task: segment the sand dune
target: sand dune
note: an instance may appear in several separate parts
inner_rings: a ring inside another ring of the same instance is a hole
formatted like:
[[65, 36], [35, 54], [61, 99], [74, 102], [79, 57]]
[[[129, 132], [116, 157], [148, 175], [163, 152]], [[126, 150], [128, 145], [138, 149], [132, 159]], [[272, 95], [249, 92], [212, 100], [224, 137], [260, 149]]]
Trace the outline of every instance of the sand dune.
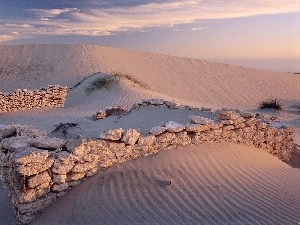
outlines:
[[[120, 118], [113, 116], [100, 121], [93, 121], [90, 116], [107, 107], [123, 105], [129, 107], [143, 99], [156, 98], [175, 100], [181, 104], [216, 108], [231, 107], [265, 113], [270, 117], [277, 117], [276, 121], [296, 126], [296, 142], [300, 145], [300, 116], [298, 107], [291, 107], [300, 103], [300, 75], [270, 72], [198, 60], [98, 46], [82, 45], [32, 45], [6, 46], [0, 45], [0, 91], [9, 92], [19, 88], [36, 89], [49, 84], [68, 85], [69, 90], [64, 108], [34, 109], [0, 114], [0, 124], [14, 123], [35, 125], [50, 133], [60, 123], [78, 123], [79, 127], [72, 131], [72, 135], [79, 133], [88, 137], [97, 137], [101, 131], [113, 128], [140, 128], [143, 134], [147, 133], [151, 127], [170, 120], [186, 124], [187, 116], [192, 114], [210, 117], [215, 116], [209, 112], [204, 113], [197, 110], [179, 109], [173, 110], [162, 107], [140, 108]], [[116, 165], [85, 181], [47, 209], [33, 224], [296, 224], [300, 223], [300, 169], [290, 167], [264, 151], [250, 147], [227, 144], [210, 144], [193, 146], [161, 152], [156, 155]], [[119, 85], [87, 95], [84, 89], [97, 77], [109, 75], [113, 72], [119, 72], [130, 75], [148, 85], [150, 89], [145, 89], [128, 80], [121, 80]], [[5, 191], [1, 187], [0, 191], [1, 215], [0, 220], [7, 224], [14, 224], [12, 209]], [[284, 111], [280, 112], [270, 110], [256, 111], [259, 102], [271, 97], [280, 99], [284, 104]], [[294, 158], [295, 163], [300, 159]]]
[[271, 72], [192, 59], [113, 48], [100, 46], [84, 45], [16, 45], [14, 46], [0, 46], [0, 89], [4, 91], [11, 91], [16, 88], [37, 88], [50, 84], [61, 84], [71, 87], [84, 78], [94, 73], [101, 72], [107, 73], [118, 72], [127, 73], [149, 85], [153, 91], [197, 104], [203, 104], [216, 107], [256, 107], [259, 102], [271, 97], [281, 99], [289, 104], [299, 102], [300, 76], [295, 74]]
[[205, 145], [192, 146], [161, 152], [156, 155], [142, 158], [119, 165], [114, 166], [88, 179], [79, 186], [75, 188], [47, 209], [33, 224], [298, 224], [300, 220], [300, 192], [299, 188], [300, 182], [300, 171], [292, 168], [267, 153], [252, 147], [237, 146], [232, 144], [209, 144]]

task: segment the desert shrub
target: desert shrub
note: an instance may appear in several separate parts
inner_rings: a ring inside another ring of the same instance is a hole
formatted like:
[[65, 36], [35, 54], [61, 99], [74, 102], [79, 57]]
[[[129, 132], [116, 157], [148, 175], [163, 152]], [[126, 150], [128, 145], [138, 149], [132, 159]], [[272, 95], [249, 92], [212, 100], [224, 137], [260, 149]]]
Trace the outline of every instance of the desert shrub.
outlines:
[[121, 79], [125, 79], [130, 81], [134, 83], [135, 84], [136, 84], [145, 89], [149, 89], [149, 86], [141, 81], [135, 78], [130, 75], [121, 73], [122, 72], [115, 72], [113, 73], [112, 74], [112, 75]]
[[51, 133], [51, 135], [55, 135], [60, 136], [64, 138], [66, 138], [67, 134], [69, 130], [69, 129], [78, 127], [78, 124], [76, 123], [60, 123], [59, 125], [55, 125], [56, 127]]
[[279, 100], [275, 98], [276, 99], [271, 99], [264, 101], [261, 102], [259, 106], [259, 109], [272, 108], [270, 109], [282, 110], [283, 105], [281, 104]]
[[100, 77], [92, 81], [86, 88], [86, 92], [88, 95], [97, 90], [106, 89], [110, 88], [119, 83], [119, 78], [115, 76], [112, 76], [108, 75], [106, 76]]

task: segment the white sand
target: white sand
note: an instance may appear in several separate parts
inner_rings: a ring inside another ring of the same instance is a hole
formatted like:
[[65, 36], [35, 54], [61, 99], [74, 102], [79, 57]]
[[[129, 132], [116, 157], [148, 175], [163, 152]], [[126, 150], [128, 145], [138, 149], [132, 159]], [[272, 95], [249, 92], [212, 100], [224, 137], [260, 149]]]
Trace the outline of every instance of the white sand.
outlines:
[[298, 224], [300, 217], [300, 170], [292, 168], [265, 152], [255, 148], [228, 144], [208, 144], [206, 145], [192, 146], [161, 152], [156, 155], [142, 158], [119, 165], [115, 165], [87, 180], [64, 196], [46, 210], [33, 224], [184, 224]]
[[[129, 107], [145, 98], [162, 98], [168, 100], [175, 100], [182, 104], [217, 108], [226, 107], [234, 107], [255, 112], [265, 112], [267, 116], [277, 116], [277, 121], [296, 126], [297, 130], [296, 142], [300, 144], [300, 112], [294, 105], [300, 106], [300, 76], [287, 73], [277, 73], [197, 60], [97, 46], [73, 45], [42, 45], [0, 46], [0, 91], [12, 91], [16, 88], [36, 89], [49, 84], [67, 85], [69, 88], [86, 78], [78, 87], [69, 91], [64, 108], [44, 109], [35, 109], [0, 114], [0, 124], [20, 123], [36, 125], [49, 133], [60, 123], [78, 123], [78, 127], [70, 132], [70, 137], [79, 134], [89, 137], [97, 137], [100, 131], [112, 128], [140, 128], [142, 133], [147, 133], [151, 127], [170, 120], [183, 123], [187, 122], [187, 116], [192, 114], [212, 117], [211, 113], [203, 113], [193, 110], [179, 109], [173, 110], [162, 107], [154, 107], [138, 109], [120, 118], [115, 116], [99, 121], [93, 121], [90, 116], [107, 107], [123, 105]], [[100, 219], [105, 224], [181, 224], [185, 222], [191, 224], [203, 223], [212, 224], [294, 224], [300, 223], [300, 187], [300, 169], [292, 168], [263, 151], [253, 148], [228, 144], [224, 145], [211, 144], [187, 147], [183, 149], [162, 152], [157, 155], [114, 166], [85, 181], [51, 206], [34, 224], [100, 224]], [[148, 85], [151, 90], [146, 90], [131, 82], [122, 80], [118, 86], [88, 95], [84, 92], [85, 87], [96, 78], [114, 72], [126, 73]], [[0, 189], [1, 220], [10, 225], [14, 223], [11, 205], [3, 189]], [[259, 102], [270, 97], [279, 98], [284, 105], [284, 111], [256, 110]], [[166, 185], [171, 179], [171, 187]]]

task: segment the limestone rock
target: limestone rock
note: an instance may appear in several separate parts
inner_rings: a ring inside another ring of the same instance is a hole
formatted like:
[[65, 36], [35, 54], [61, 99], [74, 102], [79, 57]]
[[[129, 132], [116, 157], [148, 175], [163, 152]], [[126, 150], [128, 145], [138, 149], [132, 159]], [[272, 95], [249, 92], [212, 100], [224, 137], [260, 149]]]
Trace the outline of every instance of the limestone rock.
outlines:
[[44, 209], [54, 202], [56, 199], [56, 194], [52, 193], [49, 193], [49, 194], [40, 198], [33, 202], [23, 204], [19, 204], [16, 206], [18, 210], [21, 214], [28, 213], [36, 213], [43, 210]]
[[192, 123], [196, 124], [200, 124], [205, 125], [212, 124], [214, 121], [210, 119], [199, 116], [191, 115], [188, 117]]
[[60, 151], [61, 152], [57, 152], [55, 155], [56, 158], [61, 162], [65, 164], [72, 164], [74, 161], [78, 160], [79, 157], [78, 156], [73, 154], [66, 151]]
[[38, 128], [34, 126], [30, 125], [21, 125], [17, 124], [19, 125], [14, 125], [16, 128], [16, 132], [18, 136], [26, 136], [31, 137], [33, 138], [42, 136], [46, 136], [46, 132], [44, 131], [42, 131]]
[[47, 159], [47, 160], [42, 163], [37, 163], [26, 165], [19, 165], [17, 166], [17, 170], [20, 174], [28, 176], [34, 175], [46, 170], [52, 166], [54, 162], [54, 159], [50, 158]]
[[90, 154], [84, 156], [83, 159], [85, 162], [94, 162], [98, 160], [99, 159], [99, 155], [93, 154], [90, 153]]
[[126, 143], [126, 144], [133, 145], [136, 143], [140, 135], [140, 134], [137, 130], [133, 129], [127, 129], [122, 138], [122, 141]]
[[53, 174], [53, 183], [60, 184], [60, 183], [64, 183], [65, 182], [67, 177], [66, 174]]
[[55, 161], [54, 166], [53, 164], [52, 170], [54, 173], [61, 174], [65, 174], [69, 172], [74, 167], [74, 163], [72, 162], [68, 163], [70, 164], [65, 164], [59, 161]]
[[200, 110], [203, 111], [212, 111], [212, 109], [207, 107], [201, 107]]
[[98, 168], [94, 168], [90, 170], [89, 170], [86, 175], [88, 177], [95, 175], [98, 171]]
[[0, 140], [4, 138], [7, 138], [13, 136], [15, 133], [16, 135], [16, 128], [14, 126], [10, 125], [0, 125]]
[[15, 163], [20, 164], [26, 165], [27, 164], [42, 163], [46, 161], [49, 156], [49, 152], [46, 150], [41, 150], [34, 147], [29, 147], [25, 148], [21, 148], [17, 150], [13, 153], [12, 159]]
[[155, 136], [160, 134], [166, 131], [168, 129], [166, 127], [156, 126], [152, 128], [151, 127], [150, 134], [155, 135]]
[[216, 115], [219, 120], [235, 120], [235, 119], [239, 118], [239, 116], [236, 112], [231, 110], [226, 110], [227, 109], [223, 110], [220, 110], [216, 111]]
[[164, 104], [164, 100], [162, 99], [152, 99], [148, 100], [148, 103], [152, 105], [163, 105]]
[[77, 164], [73, 167], [72, 172], [77, 173], [83, 173], [96, 167], [96, 162], [85, 162], [87, 163]]
[[67, 181], [76, 181], [80, 180], [85, 177], [86, 173], [71, 173], [71, 174], [67, 176]]
[[241, 117], [246, 118], [255, 118], [255, 114], [254, 113], [246, 112], [241, 112], [240, 115]]
[[35, 138], [32, 143], [32, 145], [38, 148], [51, 149], [55, 149], [62, 148], [66, 143], [67, 142], [63, 139], [54, 137], [45, 137], [41, 136], [36, 138]]
[[49, 175], [47, 171], [44, 171], [34, 176], [28, 178], [27, 181], [27, 186], [30, 188], [34, 188], [44, 183], [49, 183], [51, 181], [51, 177]]
[[64, 183], [60, 184], [56, 184], [52, 185], [51, 190], [55, 192], [60, 192], [65, 190], [68, 189], [69, 185], [68, 183]]
[[174, 109], [179, 108], [179, 104], [177, 102], [173, 101], [165, 101], [165, 105], [172, 109]]
[[101, 132], [100, 136], [99, 137], [100, 139], [107, 140], [120, 140], [124, 132], [125, 131], [121, 128], [117, 129], [113, 129], [106, 131]]
[[23, 148], [29, 147], [33, 145], [31, 144], [34, 138], [27, 136], [17, 136], [15, 137], [14, 137], [2, 139], [2, 147], [6, 149], [10, 150], [10, 152], [13, 152], [18, 149]]
[[81, 137], [80, 138], [74, 139], [71, 140], [67, 142], [66, 146], [67, 150], [75, 155], [80, 156], [84, 154], [87, 154], [88, 152], [86, 148], [85, 147], [86, 139], [85, 139]]
[[140, 146], [144, 146], [148, 145], [148, 146], [152, 144], [155, 140], [155, 136], [151, 135], [147, 136], [144, 136], [139, 138], [138, 141], [138, 145]]
[[209, 125], [195, 124], [188, 123], [184, 126], [186, 127], [186, 131], [196, 133], [198, 133], [209, 130], [212, 128]]
[[167, 130], [167, 131], [175, 133], [179, 132], [185, 129], [185, 126], [184, 125], [173, 121], [168, 121], [170, 122], [167, 122], [165, 126], [166, 126]]
[[98, 120], [106, 118], [106, 113], [102, 111], [100, 111], [96, 113], [95, 118]]

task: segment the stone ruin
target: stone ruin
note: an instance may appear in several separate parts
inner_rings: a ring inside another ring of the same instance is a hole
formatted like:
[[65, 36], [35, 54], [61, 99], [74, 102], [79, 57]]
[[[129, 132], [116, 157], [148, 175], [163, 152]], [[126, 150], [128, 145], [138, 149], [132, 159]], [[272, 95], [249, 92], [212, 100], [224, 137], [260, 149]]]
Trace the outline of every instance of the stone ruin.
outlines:
[[[82, 137], [68, 140], [55, 137], [48, 137], [45, 133], [34, 127], [21, 125], [0, 125], [0, 158], [1, 178], [5, 187], [9, 192], [12, 202], [16, 218], [20, 224], [27, 224], [34, 220], [37, 215], [58, 198], [64, 195], [71, 188], [78, 185], [84, 179], [95, 174], [99, 171], [107, 168], [114, 164], [153, 154], [163, 150], [194, 144], [203, 144], [212, 142], [223, 143], [228, 142], [256, 147], [266, 151], [283, 161], [288, 162], [292, 154], [294, 143], [294, 127], [281, 126], [275, 127], [265, 122], [255, 114], [226, 109], [215, 111], [216, 118], [213, 120], [190, 114], [188, 124], [182, 124], [172, 121], [152, 128], [147, 135], [143, 135], [136, 129], [112, 129], [101, 133], [97, 139], [89, 139]], [[145, 105], [161, 103], [162, 102], [148, 102], [135, 105], [137, 108]], [[172, 103], [170, 107], [179, 107]]]
[[12, 93], [6, 93], [0, 92], [0, 112], [5, 112], [14, 111], [33, 108], [58, 107], [63, 107], [67, 93], [67, 87], [63, 86], [55, 85], [47, 85], [49, 86], [36, 90], [18, 89]]

